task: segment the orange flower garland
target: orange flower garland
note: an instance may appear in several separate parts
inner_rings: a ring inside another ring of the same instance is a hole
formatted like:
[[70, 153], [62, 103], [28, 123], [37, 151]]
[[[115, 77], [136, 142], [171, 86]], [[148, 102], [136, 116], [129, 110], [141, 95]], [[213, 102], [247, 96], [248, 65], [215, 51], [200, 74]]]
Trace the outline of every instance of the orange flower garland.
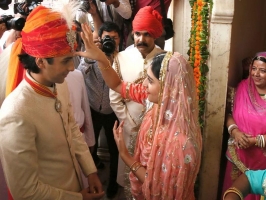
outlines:
[[192, 9], [191, 14], [191, 36], [189, 42], [190, 48], [188, 53], [191, 66], [194, 68], [194, 76], [196, 84], [197, 90], [197, 97], [199, 101], [199, 122], [202, 129], [204, 125], [205, 98], [206, 90], [206, 75], [208, 71], [207, 60], [209, 56], [209, 53], [207, 49], [208, 45], [208, 24], [210, 8], [212, 4], [212, 0], [190, 0], [190, 4]]

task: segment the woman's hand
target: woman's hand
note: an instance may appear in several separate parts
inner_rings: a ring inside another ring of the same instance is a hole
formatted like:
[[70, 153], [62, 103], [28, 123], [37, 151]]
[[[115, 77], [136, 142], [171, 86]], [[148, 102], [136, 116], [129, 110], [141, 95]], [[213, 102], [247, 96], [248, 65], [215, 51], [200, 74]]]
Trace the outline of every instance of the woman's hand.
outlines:
[[234, 137], [235, 141], [237, 147], [240, 148], [245, 149], [251, 146], [250, 139], [248, 139], [252, 136], [246, 135], [246, 134], [242, 132], [237, 129], [234, 129], [232, 132], [232, 136]]
[[123, 156], [128, 154], [128, 151], [125, 144], [123, 136], [123, 127], [124, 123], [123, 121], [120, 123], [118, 127], [117, 128], [118, 122], [116, 121], [113, 128], [113, 132], [115, 141], [119, 152], [121, 157], [123, 157]]
[[89, 26], [86, 24], [81, 24], [83, 32], [81, 32], [81, 37], [85, 45], [86, 52], [76, 52], [75, 55], [78, 55], [82, 57], [89, 58], [93, 60], [98, 60], [96, 61], [101, 62], [105, 64], [106, 67], [108, 64], [108, 62], [105, 55], [102, 51], [102, 50], [97, 47], [94, 42], [92, 33]]
[[248, 137], [249, 143], [249, 147], [254, 146], [255, 146], [256, 142], [256, 137], [254, 137], [250, 135], [245, 135]]

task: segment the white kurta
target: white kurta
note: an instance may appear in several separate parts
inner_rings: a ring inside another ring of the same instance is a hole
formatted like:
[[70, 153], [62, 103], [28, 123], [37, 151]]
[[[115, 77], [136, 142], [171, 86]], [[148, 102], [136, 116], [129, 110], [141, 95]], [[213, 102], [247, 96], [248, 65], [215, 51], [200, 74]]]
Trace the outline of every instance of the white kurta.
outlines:
[[[79, 193], [82, 188], [82, 184], [79, 165], [86, 176], [97, 171], [86, 143], [73, 116], [69, 96], [68, 88], [66, 83], [60, 84], [56, 84], [58, 97], [62, 105], [62, 112], [58, 113], [55, 109], [55, 99], [43, 96], [35, 92], [24, 79], [19, 85], [4, 101], [0, 111], [0, 156], [8, 186], [14, 199], [49, 199], [72, 200], [81, 200], [83, 196]], [[33, 79], [27, 74], [30, 79]]]
[[85, 140], [87, 143], [89, 147], [91, 147], [95, 145], [95, 138], [93, 126], [91, 117], [90, 106], [84, 80], [82, 73], [78, 70], [75, 70], [71, 72], [70, 71], [67, 77], [65, 79], [68, 85], [70, 96], [70, 98], [72, 105], [75, 119], [78, 124], [80, 128], [84, 126], [84, 134]]
[[123, 20], [124, 19], [128, 19], [131, 17], [132, 13], [131, 6], [129, 0], [119, 0], [120, 3], [118, 7], [116, 9], [113, 5], [112, 3], [110, 6], [111, 14], [113, 18], [113, 20], [112, 20], [110, 15], [108, 12], [107, 6], [105, 2], [96, 1], [99, 12], [104, 22], [108, 21], [112, 21], [117, 24], [120, 28], [120, 29], [122, 28]]
[[[133, 82], [137, 79], [143, 75], [143, 71], [149, 67], [154, 56], [163, 51], [162, 49], [155, 47], [144, 59], [138, 49], [134, 48], [124, 51], [118, 53], [116, 59], [118, 60], [118, 64], [120, 68], [121, 75], [123, 80], [129, 82]], [[132, 101], [124, 101], [119, 93], [117, 93], [110, 89], [110, 94], [109, 92], [110, 100], [110, 104], [113, 110], [120, 121], [124, 121], [124, 137], [127, 147], [129, 144], [130, 135], [132, 134], [132, 129], [137, 126], [141, 123], [140, 119], [140, 115], [141, 115], [144, 108], [143, 105], [137, 103]], [[124, 179], [125, 165], [119, 156], [119, 159], [117, 181], [121, 186], [124, 186]], [[113, 63], [113, 68], [117, 68], [114, 66], [117, 64]]]

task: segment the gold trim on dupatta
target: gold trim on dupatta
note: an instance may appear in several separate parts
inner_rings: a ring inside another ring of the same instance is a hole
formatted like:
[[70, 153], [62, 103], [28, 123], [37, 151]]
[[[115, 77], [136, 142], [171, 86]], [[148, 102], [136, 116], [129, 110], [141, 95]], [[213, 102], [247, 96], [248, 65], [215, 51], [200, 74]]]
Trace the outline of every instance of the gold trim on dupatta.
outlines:
[[161, 108], [163, 94], [165, 83], [166, 73], [169, 61], [173, 54], [173, 52], [167, 52], [162, 62], [159, 76], [160, 88], [158, 100], [157, 116], [154, 124], [155, 128], [156, 128], [159, 118], [160, 106]]
[[231, 154], [231, 159], [233, 162], [242, 173], [244, 173], [244, 172], [249, 170], [250, 169], [246, 167], [240, 159], [239, 161], [239, 159], [236, 152], [234, 143], [232, 137], [230, 140], [229, 138], [228, 144], [228, 148], [230, 156]]

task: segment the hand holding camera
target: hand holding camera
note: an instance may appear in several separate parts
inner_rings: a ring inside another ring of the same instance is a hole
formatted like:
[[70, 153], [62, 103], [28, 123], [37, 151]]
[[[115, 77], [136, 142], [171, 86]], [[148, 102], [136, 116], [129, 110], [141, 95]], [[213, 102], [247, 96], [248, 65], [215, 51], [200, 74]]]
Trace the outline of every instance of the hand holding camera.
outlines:
[[101, 49], [102, 49], [102, 45], [100, 37], [96, 38], [98, 39], [93, 39], [93, 41], [98, 48]]
[[116, 48], [116, 44], [114, 40], [108, 35], [105, 35], [103, 39], [99, 38], [93, 40], [93, 41], [97, 47], [103, 51], [107, 56], [109, 56], [113, 54]]
[[95, 0], [83, 0], [81, 6], [80, 5], [80, 10], [82, 10], [84, 12], [88, 12], [92, 15], [96, 14], [97, 12], [97, 7], [95, 3]]
[[17, 31], [21, 31], [23, 28], [25, 24], [25, 18], [19, 17], [21, 18], [16, 18], [11, 15], [1, 15], [0, 22], [0, 24], [4, 24], [6, 28], [6, 30], [10, 30], [13, 29]]
[[[6, 30], [6, 26], [5, 23], [0, 23], [0, 39]], [[1, 21], [1, 17], [0, 19]]]

